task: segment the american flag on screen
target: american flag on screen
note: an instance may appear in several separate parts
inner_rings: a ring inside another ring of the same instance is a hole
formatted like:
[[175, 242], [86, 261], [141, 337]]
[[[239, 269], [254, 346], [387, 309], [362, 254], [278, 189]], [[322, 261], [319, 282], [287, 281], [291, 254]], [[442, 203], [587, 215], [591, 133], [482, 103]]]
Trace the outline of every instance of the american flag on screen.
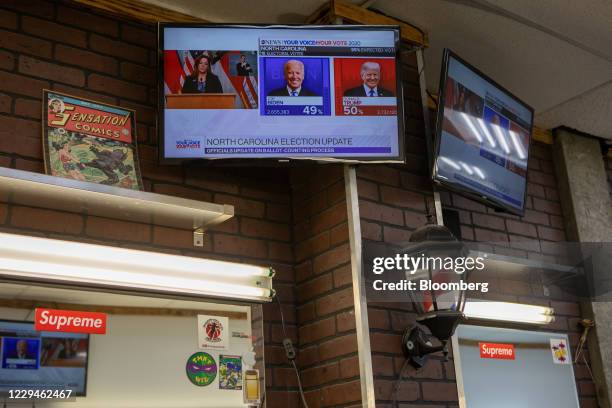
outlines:
[[257, 88], [258, 90], [257, 79], [255, 76], [237, 76], [235, 72], [232, 73], [230, 59], [234, 56], [238, 56], [242, 53], [239, 51], [215, 52], [186, 50], [166, 50], [164, 53], [164, 82], [165, 94], [179, 94], [186, 78], [193, 72], [196, 58], [203, 54], [208, 54], [212, 61], [211, 72], [215, 74], [220, 80], [224, 93], [235, 93], [238, 95], [236, 108], [256, 109], [258, 106]]

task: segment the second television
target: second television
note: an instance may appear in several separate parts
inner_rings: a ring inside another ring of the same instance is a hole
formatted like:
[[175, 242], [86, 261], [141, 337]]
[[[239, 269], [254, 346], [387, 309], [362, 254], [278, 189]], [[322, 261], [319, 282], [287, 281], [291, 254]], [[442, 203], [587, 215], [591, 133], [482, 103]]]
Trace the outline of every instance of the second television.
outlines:
[[160, 143], [163, 147], [161, 160], [170, 161], [189, 159], [236, 159], [251, 158], [402, 162], [404, 158], [402, 104], [398, 57], [399, 47], [399, 28], [391, 26], [259, 26], [160, 24], [160, 62]]
[[447, 48], [444, 52], [439, 94], [433, 178], [437, 183], [501, 210], [520, 215], [524, 213], [527, 168], [534, 113], [534, 109]]

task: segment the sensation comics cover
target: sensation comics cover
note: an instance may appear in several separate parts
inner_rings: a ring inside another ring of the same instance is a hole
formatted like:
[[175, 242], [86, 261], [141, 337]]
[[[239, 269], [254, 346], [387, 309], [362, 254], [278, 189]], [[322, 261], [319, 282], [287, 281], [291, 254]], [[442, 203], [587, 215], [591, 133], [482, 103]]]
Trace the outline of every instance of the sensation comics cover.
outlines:
[[43, 147], [46, 173], [55, 176], [137, 190], [143, 190], [137, 154], [135, 116], [134, 111], [49, 90], [43, 90]]

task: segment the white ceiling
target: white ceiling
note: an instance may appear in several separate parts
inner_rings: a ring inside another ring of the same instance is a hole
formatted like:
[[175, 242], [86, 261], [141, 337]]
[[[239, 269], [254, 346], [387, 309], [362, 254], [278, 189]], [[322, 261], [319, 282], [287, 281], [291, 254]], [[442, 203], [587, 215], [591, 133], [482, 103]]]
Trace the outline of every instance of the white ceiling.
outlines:
[[[612, 139], [612, 1], [603, 0], [369, 0], [370, 7], [421, 27], [429, 33], [430, 47], [425, 52], [427, 87], [432, 92], [437, 92], [442, 51], [446, 47], [450, 48], [534, 107], [536, 112], [536, 123], [542, 127], [551, 128], [563, 125], [597, 136]], [[143, 0], [215, 22], [268, 23], [300, 23], [327, 0], [190, 0]], [[364, 0], [351, 0], [360, 5]]]

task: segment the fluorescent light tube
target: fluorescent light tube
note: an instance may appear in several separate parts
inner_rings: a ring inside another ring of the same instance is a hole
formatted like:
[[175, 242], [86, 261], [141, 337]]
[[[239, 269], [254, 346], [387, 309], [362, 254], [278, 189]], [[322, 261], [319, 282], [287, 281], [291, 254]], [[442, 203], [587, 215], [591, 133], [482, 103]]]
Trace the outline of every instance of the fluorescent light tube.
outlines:
[[197, 258], [83, 243], [11, 234], [0, 233], [0, 275], [30, 280], [53, 281], [69, 284], [71, 283], [156, 291], [170, 293], [180, 293], [208, 297], [220, 297], [260, 301], [269, 301], [273, 294], [272, 284], [273, 270], [267, 267]]
[[554, 322], [554, 311], [551, 307], [504, 302], [496, 302], [468, 300], [465, 305], [464, 312], [465, 316], [469, 318], [491, 320], [511, 322], [535, 324], [548, 324]]

